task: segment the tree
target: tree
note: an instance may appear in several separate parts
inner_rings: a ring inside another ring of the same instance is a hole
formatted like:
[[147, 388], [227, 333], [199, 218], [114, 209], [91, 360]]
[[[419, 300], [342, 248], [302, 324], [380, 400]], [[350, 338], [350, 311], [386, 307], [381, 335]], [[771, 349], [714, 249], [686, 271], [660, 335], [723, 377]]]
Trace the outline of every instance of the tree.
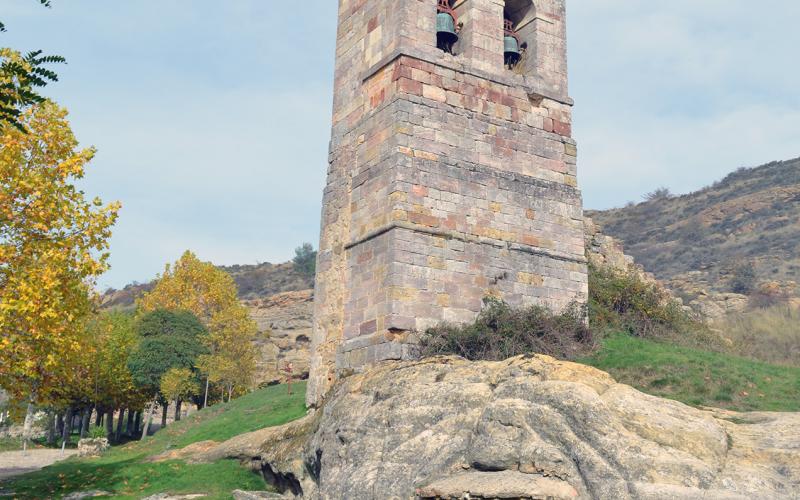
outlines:
[[[161, 382], [164, 375], [172, 368], [183, 368], [194, 372], [198, 357], [207, 352], [201, 341], [207, 330], [195, 315], [188, 311], [178, 311], [156, 310], [140, 318], [137, 330], [140, 340], [128, 359], [128, 365], [136, 385], [152, 398], [154, 407], [161, 395]], [[152, 415], [150, 411], [143, 435], [147, 434]], [[162, 397], [162, 404], [166, 403]]]
[[669, 188], [665, 187], [661, 187], [651, 192], [647, 193], [643, 196], [643, 200], [649, 201], [660, 200], [664, 200], [674, 198]]
[[186, 368], [172, 368], [162, 376], [160, 388], [161, 392], [165, 399], [175, 402], [176, 411], [175, 412], [175, 419], [180, 421], [180, 411], [181, 401], [198, 393], [198, 385], [195, 376], [192, 371]]
[[205, 344], [209, 350], [210, 354], [201, 356], [198, 364], [202, 372], [206, 373], [210, 382], [223, 384], [228, 394], [228, 401], [232, 398], [234, 388], [239, 387], [246, 388], [251, 385], [256, 366], [256, 352], [254, 344], [255, 337], [258, 332], [257, 326], [250, 316], [246, 308], [239, 306], [226, 309], [215, 316], [210, 325], [210, 332], [205, 339]]
[[172, 310], [186, 309], [193, 312], [207, 326], [209, 333], [202, 339], [208, 351], [208, 355], [202, 358], [201, 371], [206, 374], [206, 386], [204, 390], [204, 407], [207, 402], [210, 383], [224, 383], [230, 396], [234, 386], [246, 386], [255, 368], [255, 348], [252, 343], [257, 331], [256, 325], [249, 317], [248, 310], [238, 301], [236, 284], [231, 276], [208, 262], [201, 262], [191, 251], [186, 251], [174, 265], [168, 265], [152, 291], [144, 295], [137, 303], [140, 312], [144, 313], [161, 308]]
[[186, 251], [174, 265], [167, 264], [164, 273], [159, 278], [154, 288], [137, 301], [137, 306], [140, 313], [145, 313], [160, 309], [191, 311], [207, 326], [215, 314], [234, 305], [238, 304], [237, 289], [232, 277], [209, 262], [202, 262], [191, 251]]
[[295, 249], [295, 257], [293, 258], [293, 262], [296, 269], [306, 276], [313, 277], [316, 271], [316, 262], [317, 252], [315, 251], [310, 243], [303, 243], [303, 245]]
[[[51, 70], [46, 68], [46, 64], [65, 63], [65, 58], [58, 56], [44, 56], [41, 51], [30, 52], [24, 57], [17, 53], [8, 49], [0, 49], [0, 130], [6, 125], [12, 126], [21, 132], [25, 132], [24, 123], [19, 119], [23, 110], [32, 105], [41, 104], [46, 100], [35, 91], [58, 79], [57, 74]], [[49, 8], [51, 4], [50, 0], [38, 0], [40, 4]], [[6, 32], [5, 24], [0, 22], [0, 32]]]
[[47, 64], [64, 63], [65, 59], [59, 56], [46, 56], [40, 51], [30, 52], [24, 56], [8, 49], [0, 49], [0, 131], [5, 126], [10, 126], [23, 133], [27, 132], [22, 115], [27, 107], [45, 103], [45, 98], [38, 94], [36, 90], [58, 80], [57, 73], [45, 67]]
[[77, 150], [78, 143], [68, 123], [66, 110], [48, 101], [25, 110], [20, 117], [28, 134], [12, 127], [0, 128], [0, 384], [20, 400], [27, 396], [29, 411], [25, 429], [30, 429], [34, 406], [51, 388], [60, 386], [63, 365], [79, 348], [84, 319], [91, 310], [90, 291], [95, 279], [107, 269], [108, 241], [120, 207], [118, 203], [105, 205], [97, 198], [89, 202], [73, 183], [84, 176], [85, 168], [94, 155], [94, 149]]

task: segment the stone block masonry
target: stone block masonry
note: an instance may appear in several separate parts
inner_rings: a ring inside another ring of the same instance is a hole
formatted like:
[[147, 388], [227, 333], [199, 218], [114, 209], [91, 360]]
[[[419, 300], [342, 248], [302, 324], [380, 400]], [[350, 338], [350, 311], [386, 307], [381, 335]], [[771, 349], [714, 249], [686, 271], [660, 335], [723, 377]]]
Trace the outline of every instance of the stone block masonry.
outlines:
[[[564, 0], [457, 0], [453, 4], [462, 27], [454, 55], [436, 49], [437, 0], [341, 0], [340, 4], [330, 165], [323, 203], [308, 403], [317, 406], [342, 370], [355, 370], [383, 360], [407, 358], [413, 354], [412, 334], [442, 321], [463, 322], [474, 320], [485, 296], [495, 296], [514, 305], [542, 304], [558, 310], [574, 301], [585, 301], [588, 293], [581, 195], [577, 187], [577, 146], [571, 135], [571, 101], [567, 94]], [[503, 65], [503, 18], [511, 19], [526, 50], [524, 64], [511, 69]]]

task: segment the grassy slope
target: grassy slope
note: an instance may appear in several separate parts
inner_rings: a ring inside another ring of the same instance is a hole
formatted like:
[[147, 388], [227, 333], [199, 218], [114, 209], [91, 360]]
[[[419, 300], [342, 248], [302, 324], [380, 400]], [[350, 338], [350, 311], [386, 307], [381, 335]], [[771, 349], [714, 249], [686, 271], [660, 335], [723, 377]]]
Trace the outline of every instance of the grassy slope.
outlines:
[[778, 366], [722, 354], [697, 350], [623, 335], [606, 338], [601, 351], [583, 362], [608, 372], [620, 382], [630, 385], [649, 394], [677, 400], [693, 406], [710, 406], [741, 411], [800, 411], [800, 368]]
[[99, 489], [114, 493], [114, 498], [135, 499], [162, 492], [178, 494], [205, 493], [212, 499], [230, 499], [233, 489], [266, 490], [264, 480], [232, 461], [223, 461], [212, 464], [191, 465], [178, 461], [147, 463], [143, 460], [155, 454], [203, 440], [223, 441], [233, 436], [266, 427], [280, 425], [305, 415], [304, 399], [305, 383], [293, 385], [294, 395], [289, 397], [285, 386], [276, 386], [260, 390], [227, 404], [211, 407], [167, 428], [144, 440], [113, 449], [99, 459], [72, 459], [1, 484], [0, 489], [15, 492], [15, 498], [26, 499], [58, 498], [67, 493]]

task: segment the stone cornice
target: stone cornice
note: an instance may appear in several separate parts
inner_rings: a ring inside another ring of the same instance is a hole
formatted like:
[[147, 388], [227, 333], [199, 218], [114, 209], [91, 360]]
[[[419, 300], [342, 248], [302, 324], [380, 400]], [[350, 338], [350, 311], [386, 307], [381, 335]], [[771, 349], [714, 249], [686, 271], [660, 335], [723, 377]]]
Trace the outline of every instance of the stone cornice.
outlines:
[[509, 87], [523, 88], [529, 95], [538, 95], [569, 106], [574, 106], [574, 100], [548, 87], [538, 77], [510, 74], [506, 76], [491, 73], [474, 68], [467, 64], [457, 61], [458, 56], [447, 55], [443, 53], [437, 57], [420, 50], [416, 50], [412, 48], [398, 48], [383, 58], [367, 70], [362, 76], [362, 82], [366, 82], [376, 74], [403, 56], [415, 59], [451, 70], [469, 75]]

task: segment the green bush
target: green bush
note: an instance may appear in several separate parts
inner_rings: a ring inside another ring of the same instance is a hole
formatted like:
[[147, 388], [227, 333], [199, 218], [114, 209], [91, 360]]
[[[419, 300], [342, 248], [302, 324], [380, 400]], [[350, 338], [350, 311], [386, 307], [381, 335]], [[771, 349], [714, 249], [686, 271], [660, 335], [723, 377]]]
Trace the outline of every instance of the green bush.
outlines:
[[428, 330], [420, 336], [420, 353], [422, 357], [441, 355], [458, 355], [470, 360], [488, 360], [497, 361], [524, 354], [539, 353], [550, 355], [562, 359], [576, 359], [590, 352], [594, 346], [592, 334], [585, 322], [585, 308], [575, 305], [568, 307], [562, 314], [554, 314], [545, 307], [535, 306], [524, 308], [513, 308], [498, 299], [486, 298], [484, 308], [474, 323], [465, 325], [441, 324]]
[[730, 280], [730, 288], [732, 292], [745, 295], [749, 295], [755, 291], [757, 283], [757, 275], [754, 263], [753, 262], [745, 262], [736, 266], [733, 270], [732, 276]]
[[633, 269], [622, 271], [608, 266], [589, 265], [589, 312], [590, 324], [595, 333], [622, 332], [641, 337], [678, 337], [693, 338], [698, 336], [705, 337], [708, 330], [705, 324], [689, 312], [658, 283], [644, 279], [640, 273]]
[[88, 436], [86, 436], [90, 439], [94, 439], [107, 438], [107, 433], [105, 428], [92, 425], [89, 429]]
[[720, 349], [720, 340], [705, 324], [688, 311], [657, 282], [647, 280], [634, 269], [622, 271], [606, 266], [589, 265], [589, 303], [585, 308], [574, 304], [558, 315], [544, 307], [514, 308], [496, 299], [485, 299], [485, 306], [474, 323], [463, 325], [445, 323], [429, 329], [420, 336], [420, 354], [424, 357], [440, 355], [457, 355], [472, 360], [503, 360], [520, 354], [541, 353], [568, 360], [577, 359], [593, 351], [598, 340], [609, 334], [625, 333], [637, 337], [663, 339], [685, 345]]
[[294, 265], [297, 270], [304, 275], [310, 277], [314, 277], [316, 270], [316, 265], [317, 251], [315, 251], [310, 243], [304, 243], [302, 246], [295, 249], [295, 256], [293, 260]]

